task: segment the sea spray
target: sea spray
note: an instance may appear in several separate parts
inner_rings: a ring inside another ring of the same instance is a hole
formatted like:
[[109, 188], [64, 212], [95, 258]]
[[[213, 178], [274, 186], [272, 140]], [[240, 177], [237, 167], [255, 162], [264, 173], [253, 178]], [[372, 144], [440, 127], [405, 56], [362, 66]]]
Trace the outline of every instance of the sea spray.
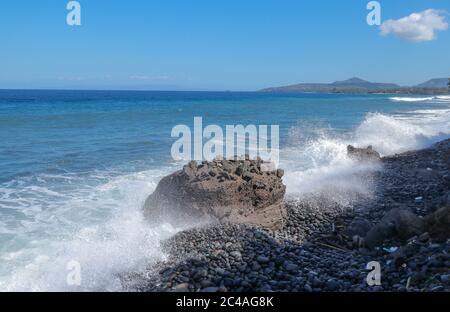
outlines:
[[[153, 190], [161, 173], [150, 171], [113, 178], [104, 184], [82, 191], [83, 198], [78, 198], [81, 194], [72, 194], [73, 198], [58, 203], [59, 210], [48, 208], [40, 211], [36, 209], [29, 216], [28, 227], [34, 228], [35, 239], [27, 240], [31, 232], [17, 233], [7, 245], [23, 243], [18, 251], [6, 253], [1, 256], [2, 263], [9, 271], [2, 271], [2, 278], [0, 282], [0, 290], [9, 291], [86, 291], [123, 290], [120, 281], [120, 273], [143, 270], [154, 261], [163, 259], [164, 255], [160, 248], [160, 241], [175, 234], [179, 229], [163, 223], [156, 227], [150, 227], [144, 219], [141, 210], [146, 195]], [[80, 264], [82, 281], [80, 285], [69, 285], [66, 280], [68, 273], [67, 264], [73, 260]], [[37, 192], [43, 192], [38, 188], [32, 188]]]
[[[446, 138], [450, 137], [450, 110], [441, 110], [432, 110], [433, 116], [425, 116], [429, 118], [420, 118], [420, 114], [430, 114], [430, 112], [416, 111], [414, 115], [408, 118], [377, 113], [369, 113], [362, 122], [352, 132], [338, 133], [323, 125], [313, 128], [309, 122], [309, 134], [314, 132], [315, 136], [298, 136], [302, 132], [295, 128], [290, 131], [291, 137], [289, 146], [281, 151], [281, 166], [287, 170], [284, 180], [287, 186], [287, 193], [291, 196], [301, 197], [309, 193], [326, 193], [330, 196], [369, 196], [373, 196], [373, 186], [368, 178], [372, 172], [382, 169], [379, 163], [363, 163], [357, 162], [347, 157], [347, 146], [352, 145], [360, 147], [366, 147], [370, 145], [384, 156], [427, 147], [433, 143]], [[298, 138], [298, 145], [294, 142]]]

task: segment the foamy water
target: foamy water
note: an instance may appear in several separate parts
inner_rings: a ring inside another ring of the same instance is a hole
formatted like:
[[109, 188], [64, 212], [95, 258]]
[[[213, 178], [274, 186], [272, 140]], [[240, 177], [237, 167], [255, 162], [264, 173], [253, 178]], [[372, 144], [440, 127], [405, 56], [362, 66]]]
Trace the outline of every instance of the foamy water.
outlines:
[[373, 186], [362, 173], [383, 169], [376, 163], [360, 163], [347, 157], [347, 146], [351, 145], [359, 147], [366, 147], [370, 145], [383, 156], [419, 149], [425, 148], [438, 141], [449, 138], [450, 132], [450, 109], [434, 109], [429, 110], [415, 110], [407, 114], [397, 115], [388, 115], [376, 113], [368, 113], [362, 123], [348, 133], [338, 135], [332, 132], [318, 129], [316, 137], [306, 140], [299, 140], [299, 146], [286, 148], [283, 152], [281, 167], [287, 168], [284, 180], [287, 186], [288, 195], [300, 198], [303, 194], [318, 192], [331, 194], [335, 196], [349, 195], [356, 194], [367, 196], [372, 196]]
[[380, 163], [362, 163], [347, 157], [347, 148], [349, 144], [359, 147], [366, 147], [370, 145], [383, 156], [428, 147], [433, 143], [449, 137], [450, 131], [450, 110], [438, 110], [434, 111], [417, 111], [411, 116], [389, 116], [381, 114], [368, 114], [362, 123], [351, 132], [344, 135], [323, 134], [319, 137], [306, 142], [297, 147], [293, 147], [283, 150], [281, 167], [287, 169], [283, 180], [287, 187], [287, 197], [293, 200], [300, 200], [308, 198], [310, 194], [320, 194], [321, 198], [325, 197], [328, 201], [343, 207], [353, 207], [354, 203], [363, 198], [370, 199], [375, 196], [375, 186], [370, 174], [383, 169]]
[[390, 100], [398, 102], [416, 102], [435, 101], [450, 101], [450, 96], [443, 96], [445, 95], [441, 96], [421, 97], [420, 96], [412, 97], [404, 97], [406, 96], [400, 97], [391, 97]]
[[390, 99], [394, 101], [401, 102], [416, 102], [429, 101], [434, 100], [434, 97], [391, 97]]
[[[257, 95], [221, 95], [217, 98], [210, 95], [195, 100], [177, 99], [178, 95], [167, 95], [167, 99], [145, 97], [139, 101], [134, 98], [122, 105], [124, 98], [112, 103], [105, 100], [80, 104], [74, 110], [72, 103], [54, 105], [49, 110], [48, 101], [32, 110], [6, 102], [0, 109], [0, 139], [5, 143], [0, 158], [0, 171], [5, 178], [0, 181], [0, 291], [22, 290], [27, 291], [125, 291], [119, 277], [125, 273], [142, 271], [152, 263], [166, 257], [159, 246], [162, 240], [182, 230], [165, 223], [153, 228], [142, 217], [142, 205], [162, 177], [181, 167], [170, 159], [170, 129], [174, 124], [187, 123], [194, 116], [199, 116], [215, 104], [215, 114], [226, 119], [205, 119], [205, 122], [223, 124], [260, 122], [266, 124], [280, 123], [282, 142], [280, 154], [288, 196], [299, 197], [318, 192], [326, 193], [343, 202], [355, 194], [371, 196], [371, 184], [360, 173], [382, 169], [376, 164], [359, 164], [346, 157], [346, 145], [364, 146], [371, 145], [383, 155], [391, 154], [425, 147], [450, 135], [450, 98], [445, 95], [413, 103], [425, 103], [423, 107], [406, 106], [399, 111], [397, 105], [410, 105], [407, 97], [403, 100], [393, 100], [386, 97], [302, 96], [295, 98], [274, 97]], [[73, 261], [81, 265], [81, 285], [71, 285], [66, 283]], [[241, 118], [248, 115], [253, 117], [247, 120]]]
[[[119, 273], [142, 269], [153, 261], [161, 260], [164, 256], [159, 249], [160, 240], [169, 237], [179, 230], [168, 224], [162, 224], [158, 227], [149, 227], [142, 216], [141, 209], [146, 196], [154, 189], [158, 179], [169, 170], [162, 171], [147, 171], [125, 176], [113, 177], [89, 177], [93, 179], [106, 179], [110, 181], [94, 187], [88, 187], [81, 181], [76, 181], [86, 187], [70, 193], [61, 193], [44, 187], [28, 187], [16, 192], [4, 191], [0, 202], [7, 204], [25, 204], [31, 207], [17, 224], [11, 224], [9, 231], [15, 238], [15, 250], [1, 255], [3, 279], [0, 282], [0, 289], [8, 291], [15, 290], [49, 291], [68, 290], [121, 290]], [[67, 265], [73, 261], [79, 262], [82, 270], [82, 281], [80, 286], [68, 285], [66, 280], [69, 272]], [[47, 179], [66, 180], [65, 176], [43, 176], [38, 178], [44, 186]], [[28, 240], [35, 235], [36, 240]]]

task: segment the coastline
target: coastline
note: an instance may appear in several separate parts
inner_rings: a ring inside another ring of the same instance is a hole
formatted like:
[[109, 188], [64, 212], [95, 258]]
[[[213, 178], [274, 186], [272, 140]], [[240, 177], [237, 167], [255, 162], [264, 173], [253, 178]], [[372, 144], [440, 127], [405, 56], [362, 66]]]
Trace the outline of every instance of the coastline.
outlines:
[[[450, 234], [448, 210], [444, 211], [444, 219], [440, 218], [439, 229], [444, 236], [437, 237], [425, 229], [415, 235], [409, 233], [402, 218], [409, 218], [409, 214], [402, 214], [394, 220], [397, 231], [388, 231], [383, 227], [387, 217], [396, 211], [406, 211], [415, 217], [424, 220], [441, 208], [450, 206], [450, 139], [436, 143], [429, 148], [385, 157], [381, 159], [383, 169], [370, 172], [370, 178], [375, 181], [375, 196], [371, 199], [363, 198], [355, 200], [351, 205], [342, 206], [332, 200], [313, 196], [301, 201], [285, 201], [288, 212], [283, 229], [271, 232], [254, 226], [229, 224], [214, 224], [183, 231], [163, 242], [163, 248], [168, 256], [166, 260], [148, 268], [145, 274], [134, 273], [121, 277], [126, 289], [141, 291], [202, 291], [206, 292], [245, 291], [293, 291], [297, 292], [348, 291], [450, 291], [450, 278], [448, 270], [450, 266]], [[382, 275], [381, 284], [369, 286], [365, 280], [368, 274], [367, 265], [374, 261], [380, 262]], [[372, 236], [381, 235], [371, 248], [362, 238], [372, 230]]]
[[[193, 94], [188, 99], [170, 94], [153, 94], [159, 105], [148, 105], [145, 94], [135, 93], [119, 95], [75, 93], [69, 96], [66, 92], [45, 96], [31, 93], [1, 100], [8, 122], [1, 124], [6, 131], [11, 123], [18, 125], [13, 136], [4, 131], [3, 151], [17, 151], [17, 137], [23, 142], [33, 142], [16, 154], [16, 166], [3, 165], [1, 196], [3, 200], [2, 225], [11, 234], [3, 237], [6, 243], [0, 255], [5, 261], [1, 271], [0, 288], [7, 291], [125, 291], [134, 288], [120, 282], [120, 277], [127, 272], [144, 272], [145, 268], [170, 256], [168, 247], [160, 248], [161, 242], [192, 225], [186, 221], [180, 228], [167, 221], [150, 227], [142, 212], [142, 207], [149, 194], [153, 192], [161, 178], [179, 169], [184, 164], [167, 158], [167, 135], [176, 119], [185, 118], [187, 108], [201, 111], [214, 104], [218, 116], [228, 116], [222, 119], [209, 118], [207, 122], [233, 124], [236, 112], [251, 114], [258, 120], [279, 123], [287, 128], [282, 132], [281, 165], [292, 218], [286, 231], [278, 233], [276, 239], [302, 243], [319, 230], [330, 236], [334, 208], [339, 214], [343, 209], [367, 205], [356, 201], [369, 200], [375, 190], [372, 181], [377, 173], [360, 177], [356, 174], [372, 167], [354, 162], [346, 157], [346, 147], [349, 143], [360, 148], [372, 144], [379, 153], [387, 155], [425, 147], [445, 137], [448, 132], [448, 99], [409, 103], [412, 99], [406, 96], [400, 104], [387, 96], [275, 96], [260, 94], [243, 97], [239, 94], [223, 95]], [[65, 264], [74, 259], [83, 266], [83, 284], [76, 287], [67, 284]], [[47, 144], [48, 138], [56, 135], [55, 129], [65, 129], [58, 136], [59, 145]], [[125, 132], [118, 146], [118, 137], [110, 135], [119, 127]], [[328, 192], [321, 199], [318, 195], [305, 198], [305, 194], [315, 193]], [[267, 114], [261, 108], [277, 108], [276, 114]], [[23, 213], [27, 213], [27, 224], [21, 224]], [[254, 259], [249, 258], [244, 261], [252, 268]], [[223, 234], [230, 241], [236, 240], [234, 235]], [[336, 244], [328, 239], [320, 242], [330, 245]], [[250, 291], [262, 285], [251, 283]], [[161, 110], [169, 119], [160, 119]], [[148, 146], [148, 137], [157, 145]], [[23, 123], [24, 115], [32, 123]], [[237, 103], [230, 109], [229, 100]], [[31, 108], [37, 114], [27, 115]], [[78, 153], [65, 153], [76, 148]], [[326, 210], [325, 199], [332, 212]], [[282, 287], [271, 285], [280, 292]], [[62, 117], [54, 120], [55, 114]], [[193, 244], [192, 251], [199, 247]], [[41, 220], [52, 220], [49, 224]], [[222, 243], [218, 238], [219, 250]], [[357, 270], [367, 272], [363, 267]]]

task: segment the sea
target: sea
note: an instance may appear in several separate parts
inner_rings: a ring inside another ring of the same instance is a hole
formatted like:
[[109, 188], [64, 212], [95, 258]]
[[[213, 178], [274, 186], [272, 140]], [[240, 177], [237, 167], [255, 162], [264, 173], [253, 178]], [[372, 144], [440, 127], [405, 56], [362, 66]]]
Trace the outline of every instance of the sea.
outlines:
[[[181, 168], [185, 162], [172, 158], [171, 148], [176, 139], [170, 134], [176, 125], [193, 126], [194, 117], [202, 117], [203, 125], [278, 125], [280, 165], [286, 172], [283, 180], [287, 187], [287, 196], [299, 200], [312, 194], [327, 194], [344, 202], [353, 193], [371, 196], [372, 188], [369, 182], [356, 178], [355, 173], [364, 170], [380, 170], [356, 164], [345, 155], [348, 144], [360, 147], [371, 145], [383, 156], [427, 147], [440, 140], [450, 138], [450, 96], [314, 94], [284, 94], [249, 92], [195, 92], [0, 90], [0, 291], [127, 291], [120, 277], [128, 272], [143, 272], [153, 263], [166, 258], [161, 242], [185, 228], [173, 227], [169, 221], [150, 226], [142, 214], [143, 203], [162, 177]], [[73, 279], [75, 272], [79, 278]]]

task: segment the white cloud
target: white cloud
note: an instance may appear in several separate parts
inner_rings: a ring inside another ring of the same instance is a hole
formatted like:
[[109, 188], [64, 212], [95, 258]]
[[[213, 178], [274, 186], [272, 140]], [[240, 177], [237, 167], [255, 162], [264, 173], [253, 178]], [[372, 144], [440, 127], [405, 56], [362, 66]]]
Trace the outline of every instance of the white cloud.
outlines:
[[445, 17], [442, 12], [434, 9], [428, 9], [418, 13], [412, 13], [411, 15], [395, 20], [387, 20], [381, 24], [381, 34], [386, 35], [393, 34], [403, 39], [414, 42], [430, 41], [436, 39], [436, 31], [444, 31], [448, 29], [448, 24]]

